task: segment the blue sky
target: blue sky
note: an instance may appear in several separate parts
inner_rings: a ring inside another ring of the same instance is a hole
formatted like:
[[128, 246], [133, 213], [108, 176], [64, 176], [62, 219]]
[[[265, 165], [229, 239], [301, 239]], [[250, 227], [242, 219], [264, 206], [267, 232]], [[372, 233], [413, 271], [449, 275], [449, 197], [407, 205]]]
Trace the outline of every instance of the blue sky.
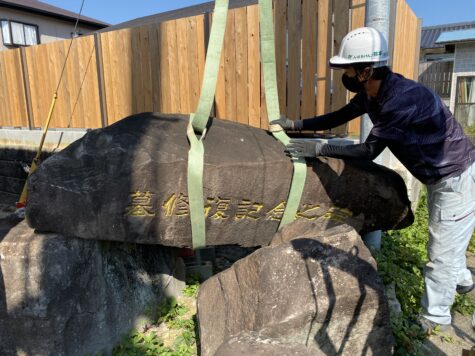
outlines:
[[[205, 0], [112, 0], [85, 0], [83, 14], [112, 24], [115, 24], [139, 17], [145, 16], [201, 3], [206, 2]], [[423, 19], [423, 26], [429, 26], [441, 24], [470, 21], [475, 21], [475, 0], [406, 0], [409, 5], [418, 17]], [[42, 1], [74, 12], [78, 12], [81, 4], [81, 0], [42, 0]]]

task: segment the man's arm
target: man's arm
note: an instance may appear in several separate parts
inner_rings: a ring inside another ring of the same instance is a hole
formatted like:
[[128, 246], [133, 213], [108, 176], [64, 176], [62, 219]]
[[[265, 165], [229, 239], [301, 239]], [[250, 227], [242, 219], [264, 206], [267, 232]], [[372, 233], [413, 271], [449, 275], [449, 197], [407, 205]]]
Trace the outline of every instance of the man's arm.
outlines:
[[373, 160], [383, 151], [386, 146], [385, 143], [380, 140], [374, 135], [370, 134], [365, 142], [361, 144], [349, 145], [338, 145], [326, 144], [319, 142], [295, 140], [291, 140], [289, 145], [287, 145], [287, 150], [292, 156], [301, 157], [309, 157], [324, 156], [338, 158], [364, 159], [369, 160]]
[[307, 119], [301, 120], [301, 130], [306, 130], [317, 131], [330, 129], [344, 124], [357, 117], [364, 114], [365, 110], [355, 102], [351, 101], [351, 102], [344, 106], [340, 109], [336, 111], [326, 114]]
[[362, 103], [362, 98], [359, 93], [349, 103], [338, 110], [330, 113], [302, 120], [291, 120], [285, 117], [282, 117], [278, 120], [271, 121], [269, 129], [271, 132], [284, 130], [289, 131], [299, 131], [304, 130], [317, 131], [330, 129], [341, 125], [365, 113], [364, 107]]

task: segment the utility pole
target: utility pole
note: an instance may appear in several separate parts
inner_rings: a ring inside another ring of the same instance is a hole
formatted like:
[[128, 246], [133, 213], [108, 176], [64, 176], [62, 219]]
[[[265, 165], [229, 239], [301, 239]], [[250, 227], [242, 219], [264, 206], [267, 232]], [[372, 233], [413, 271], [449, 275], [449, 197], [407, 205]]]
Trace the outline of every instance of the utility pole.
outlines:
[[[392, 53], [389, 49], [393, 47], [389, 45], [392, 41], [390, 37], [390, 29], [392, 0], [367, 0], [365, 7], [365, 26], [374, 28], [382, 33], [388, 44], [388, 52], [389, 56], [392, 57]], [[373, 126], [369, 117], [366, 113], [362, 118], [360, 130], [360, 142], [364, 142], [367, 138], [372, 127]]]
[[[388, 53], [390, 57], [392, 57], [392, 53], [391, 49], [393, 48], [391, 34], [395, 31], [392, 31], [393, 26], [391, 26], [391, 18], [395, 18], [391, 14], [393, 8], [392, 4], [395, 4], [396, 0], [366, 0], [365, 11], [365, 26], [374, 28], [383, 34], [388, 44]], [[381, 247], [381, 231], [377, 230], [366, 234], [363, 238], [366, 245], [371, 248], [379, 251]], [[364, 114], [361, 118], [360, 133], [360, 142], [365, 142], [373, 126], [368, 114]]]

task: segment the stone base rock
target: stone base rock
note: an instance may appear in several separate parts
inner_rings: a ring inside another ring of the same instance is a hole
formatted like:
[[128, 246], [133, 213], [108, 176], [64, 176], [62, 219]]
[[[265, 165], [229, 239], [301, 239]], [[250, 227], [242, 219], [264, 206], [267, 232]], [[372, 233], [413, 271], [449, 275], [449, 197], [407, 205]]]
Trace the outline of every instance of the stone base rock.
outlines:
[[315, 350], [299, 344], [283, 344], [277, 340], [273, 339], [259, 337], [259, 335], [250, 333], [242, 333], [237, 336], [227, 339], [218, 349], [214, 356], [241, 356], [245, 355], [262, 356], [276, 355], [281, 356], [315, 356], [316, 354]]
[[183, 278], [184, 268], [182, 260], [176, 257], [173, 249], [156, 246], [142, 246], [80, 239], [53, 234], [36, 233], [23, 222], [3, 220], [0, 224], [0, 355], [76, 355], [95, 354], [103, 349], [107, 352], [118, 342], [125, 333], [138, 324], [148, 323], [147, 317], [153, 315], [154, 309], [164, 297], [178, 294], [184, 286]]
[[[325, 354], [330, 355], [345, 353], [384, 355], [392, 353], [393, 338], [389, 320], [389, 311], [382, 284], [377, 274], [375, 261], [354, 229], [344, 224], [331, 226], [321, 219], [312, 223], [298, 221], [288, 225], [276, 236], [275, 245], [262, 248], [236, 263], [230, 268], [212, 277], [201, 286], [197, 300], [200, 328], [202, 356], [212, 356], [220, 349], [219, 355], [224, 355], [223, 350], [238, 350], [241, 346], [258, 355], [263, 354], [256, 351], [256, 343], [243, 335], [248, 332], [261, 339], [271, 339], [280, 348], [287, 344], [305, 346], [296, 355], [304, 355], [308, 351], [313, 355]], [[230, 341], [234, 337], [241, 341], [239, 345]]]

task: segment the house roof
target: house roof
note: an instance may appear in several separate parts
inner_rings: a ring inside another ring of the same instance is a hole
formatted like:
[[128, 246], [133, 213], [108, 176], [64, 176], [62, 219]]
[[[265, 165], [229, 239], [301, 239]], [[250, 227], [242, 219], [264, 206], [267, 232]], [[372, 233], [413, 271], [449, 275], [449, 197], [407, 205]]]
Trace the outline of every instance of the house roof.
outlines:
[[443, 44], [459, 42], [464, 42], [475, 41], [475, 28], [471, 29], [470, 29], [455, 31], [444, 32], [440, 34], [440, 35], [436, 41], [437, 44]]
[[[0, 7], [6, 7], [19, 10], [23, 10], [42, 15], [53, 17], [64, 20], [69, 21], [76, 21], [77, 14], [73, 12], [35, 0], [0, 0]], [[81, 15], [79, 22], [79, 24], [86, 25], [98, 28], [103, 28], [109, 26], [109, 24], [98, 20]]]
[[[179, 9], [147, 16], [138, 18], [105, 28], [98, 32], [105, 32], [128, 28], [163, 22], [186, 17], [196, 16], [205, 13], [209, 13], [213, 11], [215, 2], [214, 1], [204, 2], [204, 3]], [[257, 4], [259, 0], [229, 0], [229, 9], [230, 9]]]
[[421, 38], [421, 48], [425, 49], [443, 47], [444, 45], [436, 42], [438, 39], [441, 33], [446, 32], [463, 30], [468, 29], [475, 28], [475, 21], [471, 22], [466, 22], [449, 24], [426, 27], [422, 27]]

